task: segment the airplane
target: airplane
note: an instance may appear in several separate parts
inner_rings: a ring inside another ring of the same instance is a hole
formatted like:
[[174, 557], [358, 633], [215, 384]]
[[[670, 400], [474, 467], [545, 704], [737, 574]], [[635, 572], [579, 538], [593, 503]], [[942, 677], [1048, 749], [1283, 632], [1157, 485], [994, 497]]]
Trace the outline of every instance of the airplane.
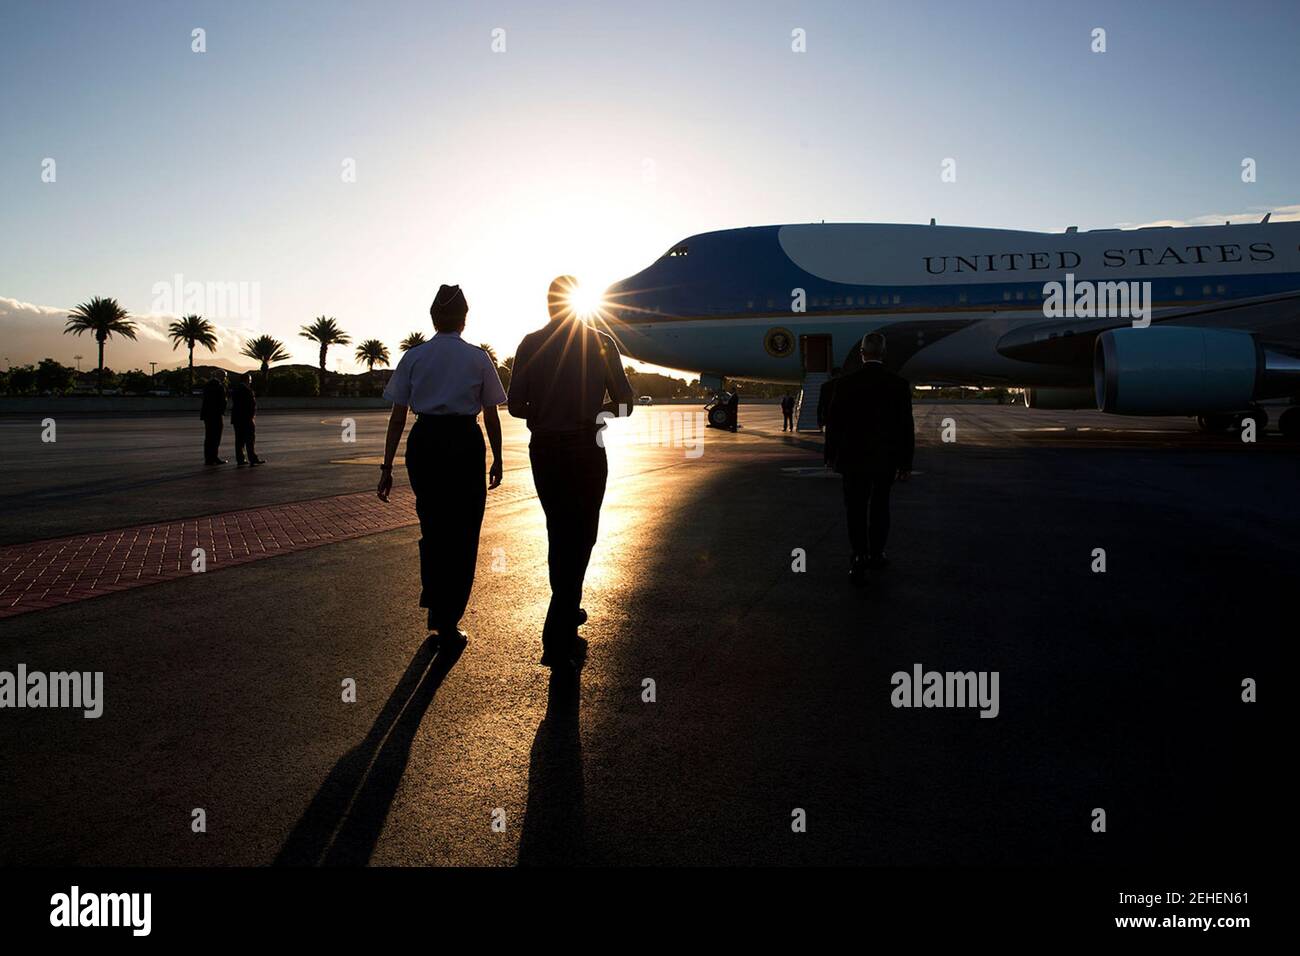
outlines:
[[[1260, 433], [1268, 425], [1263, 400], [1285, 398], [1300, 406], [1300, 222], [1269, 222], [1250, 224], [1045, 232], [913, 224], [833, 223], [772, 225], [708, 232], [683, 239], [647, 268], [606, 288], [599, 318], [626, 356], [671, 368], [699, 370], [702, 385], [721, 390], [724, 378], [797, 384], [802, 387], [799, 428], [816, 427], [812, 410], [821, 382], [860, 363], [858, 344], [865, 333], [879, 330], [887, 339], [886, 363], [914, 384], [1023, 387], [1028, 407], [1050, 409], [1092, 408], [1120, 415], [1191, 415], [1205, 431], [1226, 431], [1252, 416]], [[1289, 407], [1277, 424], [1286, 436], [1300, 435], [1300, 408]]]

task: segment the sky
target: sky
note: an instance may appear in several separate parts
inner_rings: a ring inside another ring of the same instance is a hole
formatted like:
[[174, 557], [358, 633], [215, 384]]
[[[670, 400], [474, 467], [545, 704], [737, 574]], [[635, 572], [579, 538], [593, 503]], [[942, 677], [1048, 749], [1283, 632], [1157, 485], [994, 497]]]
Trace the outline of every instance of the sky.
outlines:
[[[430, 332], [427, 308], [440, 283], [460, 283], [471, 306], [466, 337], [510, 356], [523, 334], [544, 324], [547, 283], [563, 272], [598, 287], [641, 270], [677, 241], [700, 231], [782, 222], [913, 222], [1048, 230], [1257, 218], [1269, 209], [1300, 218], [1300, 5], [1293, 2], [675, 2], [635, 3], [369, 2], [22, 2], [7, 0], [0, 12], [0, 358], [5, 365], [94, 354], [94, 342], [59, 334], [68, 309], [96, 295], [116, 297], [142, 324], [139, 342], [109, 342], [108, 364], [117, 369], [181, 363], [160, 331], [175, 314], [200, 310], [219, 327], [221, 361], [236, 368], [241, 341], [262, 332], [283, 340], [295, 361], [316, 364], [316, 347], [297, 332], [319, 314], [336, 317], [354, 341], [378, 337], [393, 351], [409, 331]], [[358, 369], [350, 348], [332, 350], [330, 368]], [[1242, 182], [1242, 159], [1255, 159], [1256, 182]], [[943, 160], [956, 160], [956, 182], [941, 181]], [[187, 283], [205, 307], [184, 309]], [[1096, 28], [1105, 30], [1105, 52], [1092, 51]]]

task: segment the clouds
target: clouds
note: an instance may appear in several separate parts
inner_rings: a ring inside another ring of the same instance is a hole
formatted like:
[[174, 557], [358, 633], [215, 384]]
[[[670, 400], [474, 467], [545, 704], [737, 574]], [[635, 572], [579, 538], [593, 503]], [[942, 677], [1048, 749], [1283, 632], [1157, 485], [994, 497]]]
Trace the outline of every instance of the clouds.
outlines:
[[[0, 296], [0, 358], [6, 366], [36, 363], [47, 356], [67, 365], [75, 365], [75, 355], [83, 355], [82, 368], [93, 367], [96, 361], [97, 347], [94, 338], [86, 333], [76, 336], [62, 334], [71, 307], [40, 305]], [[179, 367], [188, 361], [184, 346], [174, 350], [167, 334], [168, 325], [180, 316], [172, 314], [131, 315], [137, 327], [136, 341], [114, 336], [106, 345], [106, 364], [115, 369], [148, 368], [150, 362], [157, 362], [160, 369]], [[196, 351], [196, 361], [229, 366], [233, 369], [252, 368], [256, 363], [239, 355], [244, 341], [251, 336], [248, 330], [214, 323], [218, 340], [218, 350], [212, 354], [201, 348]]]
[[1165, 219], [1142, 223], [1122, 223], [1116, 224], [1124, 228], [1139, 228], [1169, 226], [1173, 227], [1219, 225], [1229, 222], [1234, 224], [1245, 223], [1258, 223], [1266, 213], [1271, 213], [1271, 221], [1300, 221], [1300, 204], [1275, 207], [1258, 207], [1248, 212], [1224, 214], [1216, 213], [1197, 216], [1187, 219]]

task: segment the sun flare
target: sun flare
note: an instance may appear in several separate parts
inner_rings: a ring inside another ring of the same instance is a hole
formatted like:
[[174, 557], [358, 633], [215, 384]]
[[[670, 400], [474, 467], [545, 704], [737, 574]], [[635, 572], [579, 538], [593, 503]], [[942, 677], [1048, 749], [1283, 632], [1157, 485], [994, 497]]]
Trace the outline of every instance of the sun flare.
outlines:
[[603, 293], [599, 288], [592, 286], [585, 286], [578, 284], [569, 293], [569, 304], [575, 314], [584, 321], [599, 315], [605, 306]]

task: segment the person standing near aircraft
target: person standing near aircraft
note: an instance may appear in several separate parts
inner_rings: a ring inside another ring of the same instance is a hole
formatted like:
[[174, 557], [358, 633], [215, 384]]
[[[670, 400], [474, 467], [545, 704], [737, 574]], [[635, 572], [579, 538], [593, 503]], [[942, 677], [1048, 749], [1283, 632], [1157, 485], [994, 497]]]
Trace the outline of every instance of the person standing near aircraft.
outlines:
[[256, 398], [252, 385], [252, 372], [239, 375], [231, 392], [231, 422], [235, 437], [235, 450], [237, 467], [245, 466], [246, 457], [249, 466], [255, 466], [265, 463], [255, 452], [255, 432]]
[[205, 427], [204, 450], [204, 465], [216, 465], [225, 464], [227, 460], [219, 458], [219, 450], [223, 429], [223, 420], [226, 409], [226, 389], [225, 385], [226, 373], [222, 371], [213, 375], [203, 387], [200, 414]]
[[[459, 627], [472, 591], [487, 490], [499, 487], [503, 475], [501, 426], [497, 406], [507, 398], [494, 364], [485, 351], [462, 340], [468, 306], [459, 286], [441, 286], [429, 311], [437, 334], [430, 340], [406, 351], [390, 379], [383, 396], [392, 403], [377, 496], [387, 503], [393, 485], [392, 466], [410, 408], [418, 414], [406, 446], [405, 461], [421, 530], [419, 546], [421, 583], [420, 607], [427, 609], [427, 624], [444, 646], [464, 642], [468, 636]], [[481, 410], [494, 458], [484, 487], [485, 446], [477, 421]]]
[[525, 336], [516, 351], [508, 401], [509, 414], [525, 420], [531, 433], [529, 452], [536, 488], [546, 517], [551, 598], [542, 634], [544, 666], [576, 670], [581, 664], [585, 648], [576, 630], [588, 617], [581, 607], [583, 583], [597, 534], [608, 469], [605, 450], [599, 437], [602, 413], [623, 417], [632, 413], [634, 396], [613, 338], [589, 325], [575, 314], [571, 300], [577, 281], [566, 275], [553, 281], [548, 291], [549, 324]]
[[889, 497], [893, 481], [910, 479], [915, 442], [910, 383], [885, 367], [886, 339], [879, 331], [866, 334], [861, 343], [863, 366], [839, 378], [828, 411], [827, 443], [833, 450], [832, 467], [842, 475], [844, 500], [851, 548], [850, 579], [856, 587], [866, 584], [867, 568], [880, 569], [889, 563], [884, 550], [890, 527]]
[[790, 431], [794, 430], [793, 416], [795, 404], [794, 397], [787, 393], [781, 399], [781, 405], [783, 417], [783, 431]]

